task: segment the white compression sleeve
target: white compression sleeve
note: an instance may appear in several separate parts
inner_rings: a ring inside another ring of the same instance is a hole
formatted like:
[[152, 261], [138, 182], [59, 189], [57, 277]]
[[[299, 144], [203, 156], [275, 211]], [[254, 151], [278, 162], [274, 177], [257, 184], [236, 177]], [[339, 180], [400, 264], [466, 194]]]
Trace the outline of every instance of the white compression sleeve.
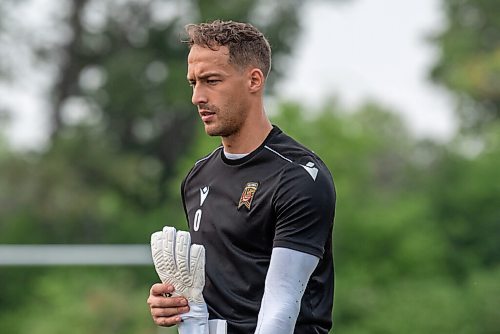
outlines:
[[265, 288], [257, 323], [256, 334], [289, 334], [293, 333], [296, 321], [300, 310], [301, 300], [310, 277], [319, 262], [319, 258], [309, 254], [285, 248], [277, 248], [273, 248], [269, 267], [265, 282]]

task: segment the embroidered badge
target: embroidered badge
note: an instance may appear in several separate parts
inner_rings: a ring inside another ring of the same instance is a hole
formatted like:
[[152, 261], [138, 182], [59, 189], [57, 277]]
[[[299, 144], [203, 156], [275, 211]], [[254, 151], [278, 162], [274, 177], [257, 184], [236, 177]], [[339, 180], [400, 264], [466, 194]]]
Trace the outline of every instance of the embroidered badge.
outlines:
[[250, 210], [252, 201], [255, 193], [256, 192], [258, 187], [258, 183], [254, 182], [251, 182], [247, 183], [244, 189], [239, 202], [238, 209], [239, 209], [243, 206], [244, 206], [249, 210]]

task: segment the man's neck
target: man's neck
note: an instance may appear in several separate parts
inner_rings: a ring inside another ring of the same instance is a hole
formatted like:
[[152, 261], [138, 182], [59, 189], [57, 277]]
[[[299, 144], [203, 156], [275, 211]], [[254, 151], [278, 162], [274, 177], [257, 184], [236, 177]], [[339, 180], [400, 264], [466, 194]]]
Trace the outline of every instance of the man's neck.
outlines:
[[272, 129], [272, 126], [269, 120], [265, 116], [256, 122], [246, 122], [246, 125], [241, 128], [239, 132], [227, 137], [222, 137], [222, 142], [225, 152], [229, 153], [238, 154], [250, 153], [259, 147], [267, 137]]

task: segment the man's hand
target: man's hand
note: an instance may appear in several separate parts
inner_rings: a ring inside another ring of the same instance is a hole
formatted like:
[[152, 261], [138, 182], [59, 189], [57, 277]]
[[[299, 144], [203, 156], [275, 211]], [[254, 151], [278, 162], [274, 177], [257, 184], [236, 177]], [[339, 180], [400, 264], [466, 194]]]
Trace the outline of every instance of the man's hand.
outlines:
[[159, 326], [171, 326], [181, 323], [181, 315], [188, 312], [189, 308], [187, 299], [183, 297], [167, 297], [174, 292], [174, 287], [169, 284], [162, 284], [158, 283], [153, 285], [150, 290], [150, 294], [147, 301], [155, 324]]

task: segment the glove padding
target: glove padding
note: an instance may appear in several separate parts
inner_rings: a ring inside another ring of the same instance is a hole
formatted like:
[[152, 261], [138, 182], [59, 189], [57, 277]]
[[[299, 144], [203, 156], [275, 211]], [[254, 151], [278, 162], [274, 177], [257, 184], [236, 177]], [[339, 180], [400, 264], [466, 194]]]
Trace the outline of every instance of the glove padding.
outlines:
[[205, 248], [201, 245], [195, 244], [191, 245], [191, 238], [189, 232], [183, 231], [177, 231], [172, 227], [165, 226], [162, 231], [153, 233], [151, 237], [151, 246], [153, 261], [157, 272], [162, 282], [172, 284], [175, 289], [173, 295], [186, 297], [190, 305], [193, 303], [197, 304], [204, 303], [202, 292], [205, 284]]

